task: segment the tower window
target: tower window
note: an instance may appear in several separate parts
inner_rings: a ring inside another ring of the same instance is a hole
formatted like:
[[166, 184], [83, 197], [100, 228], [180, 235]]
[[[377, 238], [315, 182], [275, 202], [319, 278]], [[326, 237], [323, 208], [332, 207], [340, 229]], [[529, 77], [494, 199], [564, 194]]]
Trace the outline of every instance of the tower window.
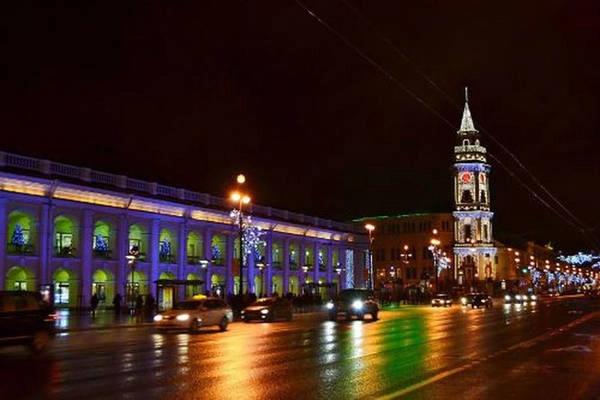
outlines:
[[465, 241], [470, 241], [472, 238], [472, 232], [471, 225], [464, 225], [464, 235]]
[[484, 224], [483, 228], [484, 239], [487, 243], [488, 239], [488, 227], [489, 226], [485, 225]]
[[463, 146], [467, 146], [471, 144], [470, 143], [468, 139], [464, 139], [463, 142]]
[[487, 203], [486, 195], [485, 190], [481, 190], [480, 195], [480, 202], [485, 203]]
[[473, 197], [471, 193], [471, 190], [463, 190], [460, 202], [463, 203], [472, 203], [473, 201]]

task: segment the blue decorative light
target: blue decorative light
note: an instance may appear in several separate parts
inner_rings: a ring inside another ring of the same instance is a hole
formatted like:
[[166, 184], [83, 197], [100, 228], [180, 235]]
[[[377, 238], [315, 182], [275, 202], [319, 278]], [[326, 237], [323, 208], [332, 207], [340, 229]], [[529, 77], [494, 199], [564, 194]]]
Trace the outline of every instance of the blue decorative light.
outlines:
[[23, 230], [20, 224], [16, 224], [13, 232], [11, 240], [11, 244], [15, 245], [16, 246], [22, 246], [26, 244], [25, 241], [25, 237], [23, 231]]

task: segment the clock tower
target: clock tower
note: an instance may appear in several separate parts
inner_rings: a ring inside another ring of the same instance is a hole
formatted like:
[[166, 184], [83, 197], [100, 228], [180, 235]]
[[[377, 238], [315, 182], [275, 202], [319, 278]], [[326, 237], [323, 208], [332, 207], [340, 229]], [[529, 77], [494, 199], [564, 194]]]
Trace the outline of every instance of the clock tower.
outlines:
[[494, 259], [496, 252], [494, 245], [492, 230], [492, 223], [493, 213], [490, 206], [490, 190], [489, 177], [491, 166], [487, 163], [486, 148], [481, 145], [479, 132], [475, 129], [469, 108], [467, 87], [465, 90], [465, 103], [460, 128], [457, 134], [457, 144], [454, 148], [455, 160], [453, 167], [454, 178], [454, 252], [455, 264], [454, 277], [462, 287], [476, 289], [482, 286], [482, 282], [491, 283], [495, 277]]

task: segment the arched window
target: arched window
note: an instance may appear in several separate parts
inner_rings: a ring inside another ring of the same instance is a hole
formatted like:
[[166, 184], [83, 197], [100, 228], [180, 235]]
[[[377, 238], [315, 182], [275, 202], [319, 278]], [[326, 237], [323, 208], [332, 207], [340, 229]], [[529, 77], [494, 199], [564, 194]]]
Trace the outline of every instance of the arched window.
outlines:
[[470, 145], [470, 141], [468, 139], [464, 139], [463, 142], [463, 146], [467, 146]]
[[468, 190], [463, 190], [460, 201], [462, 203], [471, 203], [473, 202], [473, 198], [470, 190], [466, 189]]

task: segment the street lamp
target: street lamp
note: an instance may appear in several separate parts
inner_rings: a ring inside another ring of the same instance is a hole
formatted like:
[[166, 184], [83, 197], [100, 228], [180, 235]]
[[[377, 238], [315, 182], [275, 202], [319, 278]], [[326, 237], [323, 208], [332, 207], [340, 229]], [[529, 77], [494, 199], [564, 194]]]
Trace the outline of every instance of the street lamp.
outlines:
[[368, 262], [368, 267], [367, 288], [373, 290], [374, 286], [373, 278], [374, 280], [373, 271], [373, 257], [372, 253], [373, 251], [372, 247], [373, 241], [373, 237], [372, 233], [375, 228], [374, 224], [366, 223], [365, 228], [369, 233], [369, 247], [367, 260]]
[[[243, 295], [243, 252], [243, 205], [249, 203], [251, 199], [248, 195], [238, 190], [231, 194], [231, 200], [238, 203], [238, 214], [239, 236], [240, 277], [239, 281], [240, 285], [239, 294]], [[239, 174], [236, 179], [239, 186], [246, 182], [245, 181], [245, 177], [243, 174]]]
[[139, 246], [132, 246], [128, 252], [126, 256], [127, 261], [131, 271], [131, 278], [130, 283], [131, 287], [130, 306], [130, 313], [135, 309], [135, 296], [136, 298], [135, 291], [135, 270], [137, 259], [139, 255]]
[[404, 273], [407, 277], [408, 280], [408, 269], [409, 259], [412, 258], [412, 253], [409, 253], [409, 247], [406, 243], [403, 247], [403, 251], [401, 255], [402, 257], [402, 261], [404, 265]]
[[429, 249], [432, 253], [435, 272], [435, 287], [436, 293], [439, 292], [439, 254], [440, 250], [439, 247], [441, 242], [438, 237], [438, 232], [435, 228], [432, 233], [433, 233], [433, 237], [431, 238], [430, 243]]

